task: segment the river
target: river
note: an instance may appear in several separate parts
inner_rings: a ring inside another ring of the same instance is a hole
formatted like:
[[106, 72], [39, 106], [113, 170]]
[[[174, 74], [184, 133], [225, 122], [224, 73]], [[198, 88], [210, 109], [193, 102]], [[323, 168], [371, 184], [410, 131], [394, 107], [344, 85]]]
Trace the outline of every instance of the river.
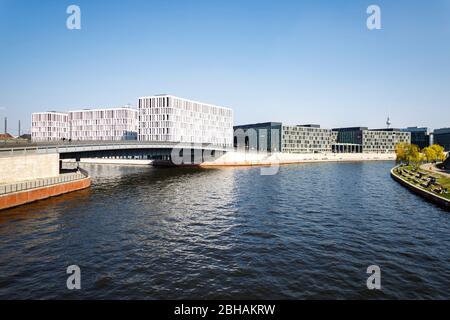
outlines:
[[[389, 171], [394, 164], [390, 162], [361, 162], [357, 163], [328, 163], [282, 166], [277, 175], [261, 175], [261, 168], [200, 169], [190, 168], [162, 168], [102, 165], [82, 165], [92, 176], [94, 185], [89, 189], [0, 212], [0, 299], [320, 299], [420, 299], [425, 298], [450, 299], [450, 214], [408, 191], [390, 178]], [[81, 290], [70, 291], [66, 287], [66, 267], [77, 264], [81, 269]], [[381, 290], [367, 290], [367, 268], [372, 264], [381, 268]]]

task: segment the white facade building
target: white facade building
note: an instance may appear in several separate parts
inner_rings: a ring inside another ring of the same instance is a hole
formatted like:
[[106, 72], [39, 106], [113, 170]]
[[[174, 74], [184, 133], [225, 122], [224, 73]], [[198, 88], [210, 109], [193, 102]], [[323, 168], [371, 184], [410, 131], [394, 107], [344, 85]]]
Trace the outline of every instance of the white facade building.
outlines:
[[106, 141], [137, 140], [138, 124], [138, 110], [127, 107], [118, 107], [120, 108], [96, 109], [88, 109], [76, 111], [70, 111], [66, 113], [58, 112], [45, 112], [32, 114], [32, 141], [59, 141], [65, 139], [70, 139], [76, 141], [92, 141], [99, 140]]
[[202, 143], [228, 147], [233, 147], [233, 110], [231, 109], [185, 99], [169, 95], [154, 95], [156, 96], [141, 97], [138, 102], [139, 116], [139, 130], [138, 139], [141, 141], [160, 141], [171, 142]]
[[70, 135], [69, 128], [69, 117], [68, 113], [50, 111], [48, 112], [41, 112], [32, 114], [32, 118], [31, 135], [32, 141], [59, 141], [63, 139], [69, 139]]
[[88, 109], [69, 112], [70, 130], [71, 135], [70, 138], [75, 141], [99, 141], [104, 140], [108, 141], [131, 140], [137, 140], [138, 124], [138, 110], [126, 107], [122, 107], [120, 108], [96, 109]]

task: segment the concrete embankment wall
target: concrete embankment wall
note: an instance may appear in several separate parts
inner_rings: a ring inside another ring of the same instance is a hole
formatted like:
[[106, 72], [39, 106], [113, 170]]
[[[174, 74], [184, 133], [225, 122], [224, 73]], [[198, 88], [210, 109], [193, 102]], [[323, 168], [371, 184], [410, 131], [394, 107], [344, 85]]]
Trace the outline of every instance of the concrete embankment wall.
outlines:
[[246, 152], [229, 152], [214, 161], [201, 163], [201, 166], [250, 166], [282, 164], [289, 164], [315, 162], [341, 162], [364, 161], [391, 161], [396, 159], [396, 155], [392, 153], [386, 154], [355, 153], [349, 154], [340, 153], [320, 154], [297, 154], [279, 153], [268, 155], [266, 154]]
[[[81, 158], [80, 163], [92, 164], [101, 164], [122, 165], [130, 165], [147, 166], [152, 165], [153, 161], [153, 160], [130, 159], [119, 159], [97, 158], [85, 158], [87, 159], [82, 159]], [[68, 160], [63, 160], [63, 163], [76, 163], [76, 161], [71, 159], [66, 159]]]
[[418, 187], [411, 183], [405, 180], [394, 173], [395, 168], [391, 170], [391, 177], [396, 181], [413, 192], [434, 203], [448, 210], [450, 210], [450, 200], [448, 200], [444, 198]]
[[88, 176], [86, 178], [74, 181], [38, 188], [17, 192], [0, 196], [0, 210], [6, 209], [37, 201], [75, 191], [87, 188], [91, 185], [91, 180]]
[[59, 154], [55, 153], [51, 154], [28, 154], [20, 155], [0, 156], [0, 184], [4, 184], [36, 179], [55, 177], [59, 175]]

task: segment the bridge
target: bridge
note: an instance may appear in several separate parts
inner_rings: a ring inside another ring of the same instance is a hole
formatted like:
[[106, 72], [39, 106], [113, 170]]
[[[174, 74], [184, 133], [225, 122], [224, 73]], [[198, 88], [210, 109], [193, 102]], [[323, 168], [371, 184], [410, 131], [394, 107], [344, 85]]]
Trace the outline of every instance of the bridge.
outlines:
[[233, 148], [208, 144], [183, 143], [167, 142], [153, 142], [134, 141], [88, 141], [41, 143], [37, 143], [0, 145], [0, 157], [8, 157], [17, 155], [58, 153], [61, 159], [73, 159], [77, 161], [83, 158], [121, 158], [144, 159], [170, 161], [179, 164], [195, 164], [216, 159], [225, 153], [233, 150]]

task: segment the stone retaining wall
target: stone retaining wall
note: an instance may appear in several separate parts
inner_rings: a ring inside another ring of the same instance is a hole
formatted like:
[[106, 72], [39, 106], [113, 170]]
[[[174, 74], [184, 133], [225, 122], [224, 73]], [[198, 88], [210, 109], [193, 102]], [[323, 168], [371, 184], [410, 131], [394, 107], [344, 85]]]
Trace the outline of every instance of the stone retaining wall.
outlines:
[[0, 197], [0, 210], [6, 209], [18, 206], [40, 200], [87, 188], [91, 185], [91, 177], [86, 177], [86, 178], [74, 181], [38, 188], [7, 194]]
[[396, 167], [391, 170], [391, 176], [394, 180], [398, 182], [407, 188], [411, 191], [444, 208], [450, 211], [450, 200], [444, 199], [446, 198], [441, 197], [419, 187], [418, 187], [395, 174], [394, 171], [397, 167]]

